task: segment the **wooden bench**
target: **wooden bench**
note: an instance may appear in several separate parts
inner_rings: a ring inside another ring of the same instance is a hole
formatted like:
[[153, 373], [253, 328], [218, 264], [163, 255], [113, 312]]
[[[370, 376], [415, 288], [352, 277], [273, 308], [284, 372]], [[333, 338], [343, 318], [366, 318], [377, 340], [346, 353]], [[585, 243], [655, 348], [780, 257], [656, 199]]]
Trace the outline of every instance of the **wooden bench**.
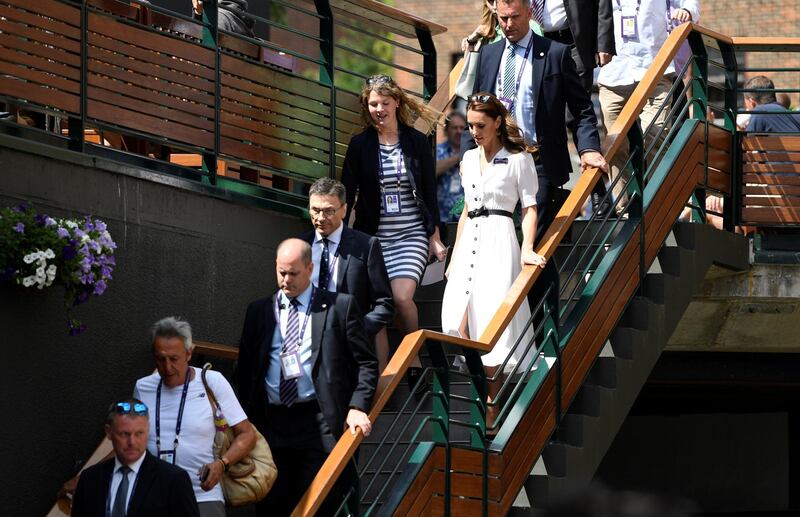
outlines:
[[800, 135], [758, 134], [748, 134], [742, 138], [742, 183], [741, 187], [742, 205], [742, 223], [761, 226], [800, 225]]

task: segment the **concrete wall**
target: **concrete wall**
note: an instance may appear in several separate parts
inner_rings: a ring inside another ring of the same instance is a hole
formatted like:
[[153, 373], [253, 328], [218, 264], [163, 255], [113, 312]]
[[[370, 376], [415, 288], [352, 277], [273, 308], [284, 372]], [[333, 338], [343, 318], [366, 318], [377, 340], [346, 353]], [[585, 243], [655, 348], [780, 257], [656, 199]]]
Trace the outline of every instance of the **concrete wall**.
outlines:
[[38, 209], [54, 216], [76, 216], [89, 213], [106, 221], [117, 245], [117, 267], [107, 293], [77, 308], [75, 315], [89, 326], [85, 335], [69, 337], [65, 323], [62, 289], [56, 287], [40, 291], [8, 286], [0, 286], [0, 378], [2, 382], [2, 413], [6, 419], [0, 435], [0, 497], [5, 515], [42, 515], [54, 503], [56, 490], [96, 448], [102, 435], [103, 413], [112, 399], [130, 394], [135, 380], [153, 370], [146, 336], [149, 324], [166, 315], [181, 315], [191, 322], [197, 339], [233, 345], [237, 344], [247, 302], [274, 292], [274, 257], [278, 241], [308, 228], [308, 223], [280, 213], [242, 204], [230, 193], [209, 191], [200, 185], [66, 152], [58, 152], [0, 135], [0, 207], [28, 200]]

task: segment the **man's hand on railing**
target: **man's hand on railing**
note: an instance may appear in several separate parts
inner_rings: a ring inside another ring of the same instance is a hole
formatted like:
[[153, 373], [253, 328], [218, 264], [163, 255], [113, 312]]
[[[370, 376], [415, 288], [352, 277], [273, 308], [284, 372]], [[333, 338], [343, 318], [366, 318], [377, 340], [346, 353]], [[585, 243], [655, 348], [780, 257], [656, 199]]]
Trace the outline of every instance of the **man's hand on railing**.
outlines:
[[346, 418], [346, 424], [352, 434], [355, 435], [357, 427], [361, 429], [366, 438], [371, 432], [371, 423], [367, 414], [355, 408], [351, 408]]
[[599, 151], [586, 151], [580, 155], [582, 172], [589, 168], [595, 167], [601, 169], [603, 172], [608, 173], [608, 165], [603, 155]]

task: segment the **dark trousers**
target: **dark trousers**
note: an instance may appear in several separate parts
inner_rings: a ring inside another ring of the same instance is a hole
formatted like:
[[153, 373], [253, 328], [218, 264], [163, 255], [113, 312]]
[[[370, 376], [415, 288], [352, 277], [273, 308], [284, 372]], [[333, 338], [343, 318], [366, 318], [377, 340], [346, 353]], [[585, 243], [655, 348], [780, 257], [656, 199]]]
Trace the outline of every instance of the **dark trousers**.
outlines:
[[[557, 213], [563, 203], [564, 195], [562, 187], [552, 183], [544, 174], [542, 166], [537, 163], [537, 171], [539, 186], [537, 193], [537, 230], [535, 242], [536, 247], [554, 220]], [[538, 326], [544, 317], [542, 310], [536, 310], [539, 303], [546, 296], [549, 309], [555, 311], [554, 318], [558, 311], [559, 274], [555, 257], [551, 257], [528, 295], [528, 302], [533, 315], [534, 326]], [[541, 344], [541, 335], [536, 338], [537, 345]], [[547, 291], [552, 284], [551, 291]]]
[[[291, 407], [269, 405], [267, 419], [258, 427], [270, 446], [278, 472], [277, 480], [263, 501], [256, 504], [256, 514], [260, 517], [277, 517], [290, 515], [321, 468], [337, 441], [327, 423], [316, 401], [295, 404]], [[355, 476], [354, 466], [347, 468], [319, 511], [316, 515], [323, 516], [334, 515]]]

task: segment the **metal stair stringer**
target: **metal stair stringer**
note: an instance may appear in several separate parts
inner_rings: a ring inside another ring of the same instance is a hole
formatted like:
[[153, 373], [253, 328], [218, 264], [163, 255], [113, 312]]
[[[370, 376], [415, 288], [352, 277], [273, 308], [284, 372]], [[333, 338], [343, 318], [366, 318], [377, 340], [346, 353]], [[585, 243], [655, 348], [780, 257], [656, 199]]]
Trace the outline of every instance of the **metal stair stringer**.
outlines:
[[[645, 279], [644, 294], [632, 299], [602, 352], [593, 365], [584, 383], [524, 485], [523, 490], [532, 509], [546, 507], [551, 501], [567, 495], [585, 486], [590, 482], [671, 335], [709, 268], [714, 264], [738, 271], [748, 268], [748, 242], [743, 236], [715, 230], [711, 226], [678, 222], [658, 254], [658, 264], [653, 266]], [[529, 508], [512, 508], [511, 515], [529, 514]]]

